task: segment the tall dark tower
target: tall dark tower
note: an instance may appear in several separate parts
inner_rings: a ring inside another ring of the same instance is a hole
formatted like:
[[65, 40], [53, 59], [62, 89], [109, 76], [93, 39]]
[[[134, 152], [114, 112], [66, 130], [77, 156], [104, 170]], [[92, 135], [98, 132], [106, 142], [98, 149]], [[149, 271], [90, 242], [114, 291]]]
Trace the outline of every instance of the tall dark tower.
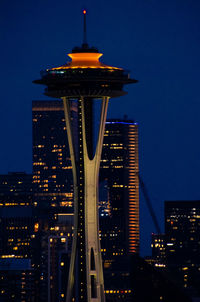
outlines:
[[[121, 68], [112, 67], [99, 62], [99, 58], [103, 55], [96, 48], [88, 46], [86, 39], [86, 12], [84, 9], [84, 40], [81, 48], [77, 47], [72, 50], [72, 53], [67, 55], [73, 60], [60, 67], [44, 70], [41, 74], [42, 78], [33, 82], [46, 85], [45, 95], [62, 99], [64, 104], [65, 117], [72, 165], [74, 189], [74, 232], [66, 301], [71, 302], [76, 288], [75, 301], [92, 302], [105, 302], [103, 274], [99, 236], [98, 207], [98, 185], [99, 169], [108, 102], [110, 98], [121, 96], [127, 94], [123, 90], [123, 85], [131, 83], [136, 83], [137, 81], [129, 78], [129, 74]], [[70, 105], [73, 99], [78, 101], [78, 134], [78, 151], [77, 151], [72, 129], [70, 114]], [[92, 139], [94, 126], [93, 107], [94, 101], [101, 102], [100, 120], [97, 143], [95, 147]]]

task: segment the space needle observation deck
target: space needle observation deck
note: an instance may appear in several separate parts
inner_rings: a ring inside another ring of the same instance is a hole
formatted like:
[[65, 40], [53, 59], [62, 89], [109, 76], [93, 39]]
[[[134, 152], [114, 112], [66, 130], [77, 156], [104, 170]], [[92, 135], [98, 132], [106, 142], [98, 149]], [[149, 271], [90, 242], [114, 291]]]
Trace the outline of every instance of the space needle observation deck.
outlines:
[[[50, 97], [60, 98], [63, 100], [68, 140], [72, 165], [74, 190], [74, 231], [67, 290], [66, 297], [66, 302], [105, 302], [103, 273], [99, 235], [98, 204], [98, 179], [105, 124], [109, 99], [122, 96], [127, 93], [123, 91], [124, 85], [138, 82], [134, 79], [131, 79], [129, 73], [123, 69], [106, 65], [98, 61], [102, 55], [96, 48], [88, 46], [86, 39], [86, 12], [84, 9], [84, 37], [82, 47], [75, 47], [69, 55], [71, 61], [59, 67], [55, 67], [41, 72], [41, 79], [33, 81], [37, 84], [42, 84], [46, 86], [44, 94]], [[75, 139], [73, 135], [70, 108], [72, 100], [76, 100], [78, 105], [78, 146], [76, 146]], [[101, 102], [100, 121], [96, 146], [94, 146], [93, 139], [94, 124], [93, 105], [95, 101]]]

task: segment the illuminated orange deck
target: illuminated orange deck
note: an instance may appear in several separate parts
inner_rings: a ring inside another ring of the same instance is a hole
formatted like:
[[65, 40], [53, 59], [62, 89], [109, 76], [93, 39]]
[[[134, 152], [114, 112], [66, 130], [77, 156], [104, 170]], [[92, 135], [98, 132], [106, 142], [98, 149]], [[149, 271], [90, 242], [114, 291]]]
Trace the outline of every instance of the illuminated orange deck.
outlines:
[[122, 68], [119, 68], [106, 65], [100, 62], [99, 59], [103, 54], [102, 53], [97, 53], [85, 52], [81, 53], [71, 53], [67, 55], [73, 60], [62, 66], [53, 68], [51, 70], [71, 69], [84, 68], [96, 68], [94, 69], [100, 68], [105, 69], [122, 70]]

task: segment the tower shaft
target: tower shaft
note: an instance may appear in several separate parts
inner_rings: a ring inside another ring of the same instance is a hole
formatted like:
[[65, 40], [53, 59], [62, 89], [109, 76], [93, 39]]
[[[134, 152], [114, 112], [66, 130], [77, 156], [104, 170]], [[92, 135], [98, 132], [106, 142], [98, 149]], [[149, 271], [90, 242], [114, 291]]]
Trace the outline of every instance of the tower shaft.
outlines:
[[[80, 98], [79, 102], [81, 109], [79, 113], [79, 120], [80, 124], [79, 135], [79, 159], [76, 158], [75, 146], [72, 133], [72, 129], [70, 119], [70, 99], [63, 96], [65, 115], [72, 165], [74, 185], [74, 214], [75, 218], [74, 227], [74, 233], [72, 251], [68, 283], [66, 302], [71, 302], [73, 294], [73, 286], [78, 289], [77, 297], [78, 301], [99, 302], [105, 302], [103, 274], [99, 236], [98, 205], [98, 182], [100, 162], [107, 111], [109, 97], [102, 97], [102, 104], [99, 131], [96, 149], [93, 156], [91, 156], [91, 143], [88, 134], [88, 119], [92, 119], [92, 110], [87, 111], [88, 99], [83, 97]], [[79, 269], [79, 275], [76, 280], [75, 268], [77, 262]]]

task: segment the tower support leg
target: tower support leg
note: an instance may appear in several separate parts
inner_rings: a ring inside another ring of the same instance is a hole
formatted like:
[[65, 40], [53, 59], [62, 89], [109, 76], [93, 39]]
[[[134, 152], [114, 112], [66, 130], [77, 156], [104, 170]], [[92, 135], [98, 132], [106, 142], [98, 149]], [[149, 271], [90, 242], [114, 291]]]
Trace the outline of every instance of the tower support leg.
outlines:
[[69, 270], [67, 287], [66, 298], [66, 302], [71, 302], [72, 300], [73, 291], [75, 274], [75, 264], [76, 258], [77, 244], [78, 222], [78, 194], [77, 175], [77, 171], [75, 155], [75, 147], [73, 142], [72, 131], [71, 120], [70, 101], [68, 98], [64, 97], [63, 98], [64, 111], [66, 124], [68, 142], [72, 167], [73, 181], [73, 185], [74, 191], [73, 189], [74, 197], [74, 225], [73, 238], [71, 255], [70, 262], [70, 266]]

